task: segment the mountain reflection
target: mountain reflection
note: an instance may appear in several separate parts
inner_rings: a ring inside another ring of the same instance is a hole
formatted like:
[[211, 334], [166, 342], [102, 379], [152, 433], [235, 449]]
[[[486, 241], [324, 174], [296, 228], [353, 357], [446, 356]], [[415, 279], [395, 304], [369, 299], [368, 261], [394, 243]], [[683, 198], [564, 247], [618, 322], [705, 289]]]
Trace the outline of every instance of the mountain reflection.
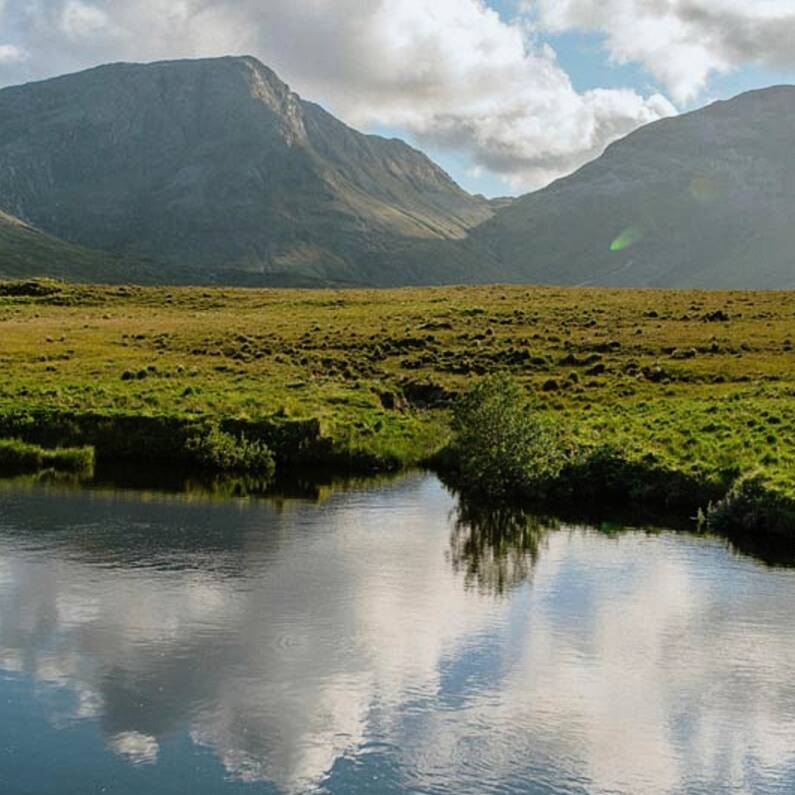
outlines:
[[[728, 553], [724, 542], [670, 533], [608, 535], [546, 523], [516, 512], [489, 514], [455, 501], [433, 477], [415, 475], [392, 483], [331, 495], [323, 503], [187, 501], [90, 493], [3, 492], [0, 501], [0, 748], [14, 748], [0, 762], [0, 791], [59, 793], [58, 767], [78, 755], [84, 792], [100, 791], [112, 774], [115, 792], [237, 793], [243, 781], [256, 793], [312, 794], [450, 792], [468, 794], [617, 793], [621, 795], [722, 792], [784, 793], [795, 790], [795, 638], [791, 618], [795, 572], [769, 569]], [[81, 745], [56, 745], [52, 731], [71, 739], [82, 725], [94, 731]], [[30, 764], [45, 752], [51, 765]], [[516, 587], [532, 576], [533, 588]]]

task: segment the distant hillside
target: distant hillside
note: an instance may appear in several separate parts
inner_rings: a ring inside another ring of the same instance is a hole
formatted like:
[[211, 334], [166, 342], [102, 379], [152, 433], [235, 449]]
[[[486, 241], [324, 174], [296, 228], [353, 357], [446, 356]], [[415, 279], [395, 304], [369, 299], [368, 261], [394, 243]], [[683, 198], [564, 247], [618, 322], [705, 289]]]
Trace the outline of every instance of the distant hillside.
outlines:
[[370, 255], [380, 258], [406, 239], [456, 239], [493, 213], [488, 201], [469, 195], [427, 157], [402, 142], [357, 133], [314, 104], [301, 100], [269, 69], [249, 56], [143, 65], [116, 64], [42, 82], [0, 90], [0, 208], [53, 235], [87, 247], [140, 256], [205, 272], [232, 269], [279, 280], [303, 279], [360, 283], [393, 283], [413, 280], [411, 274], [402, 275], [400, 260], [391, 260], [388, 274], [373, 270]]
[[795, 99], [795, 87], [776, 87], [748, 93], [683, 116], [656, 122], [611, 145], [602, 157], [540, 191], [521, 198], [479, 228], [467, 243], [467, 252], [476, 251], [508, 280], [540, 283], [721, 288], [795, 288]]
[[42, 232], [7, 214], [0, 211], [0, 279], [24, 279], [32, 277], [55, 277], [66, 281], [117, 284], [134, 283], [144, 285], [219, 285], [287, 287], [352, 286], [347, 282], [340, 282], [292, 273], [253, 274], [247, 271], [230, 269], [218, 271], [166, 265], [142, 258], [116, 255], [72, 244]]

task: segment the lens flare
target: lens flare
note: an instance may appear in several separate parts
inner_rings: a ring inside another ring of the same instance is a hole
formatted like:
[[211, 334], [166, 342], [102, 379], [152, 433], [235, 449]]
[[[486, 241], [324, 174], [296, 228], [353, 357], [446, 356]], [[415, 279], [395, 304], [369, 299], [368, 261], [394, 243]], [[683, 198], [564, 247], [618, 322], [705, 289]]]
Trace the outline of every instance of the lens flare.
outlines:
[[644, 235], [643, 230], [636, 226], [631, 226], [624, 230], [611, 244], [610, 249], [613, 252], [619, 252], [627, 249], [642, 239]]

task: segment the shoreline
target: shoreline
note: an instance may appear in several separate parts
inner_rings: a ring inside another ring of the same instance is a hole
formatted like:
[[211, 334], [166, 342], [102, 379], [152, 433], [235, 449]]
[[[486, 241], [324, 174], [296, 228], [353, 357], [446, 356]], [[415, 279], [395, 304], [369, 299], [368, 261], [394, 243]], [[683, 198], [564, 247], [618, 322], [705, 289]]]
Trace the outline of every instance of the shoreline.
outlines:
[[[132, 472], [141, 467], [170, 468], [189, 478], [237, 476], [237, 493], [246, 492], [246, 476], [252, 491], [265, 488], [275, 479], [284, 482], [359, 478], [368, 479], [387, 474], [399, 475], [419, 466], [435, 474], [452, 490], [495, 507], [506, 505], [562, 515], [596, 516], [612, 511], [667, 516], [678, 525], [700, 526], [727, 537], [734, 533], [775, 538], [795, 538], [795, 501], [769, 487], [761, 478], [741, 477], [722, 483], [701, 479], [653, 464], [629, 460], [618, 453], [596, 454], [565, 465], [559, 475], [551, 479], [540, 494], [529, 488], [499, 500], [460, 481], [452, 448], [446, 444], [430, 456], [407, 461], [373, 451], [344, 449], [337, 440], [323, 433], [320, 421], [272, 418], [255, 421], [221, 420], [213, 425], [236, 440], [243, 439], [263, 443], [272, 454], [276, 468], [266, 472], [225, 470], [201, 465], [189, 447], [195, 432], [211, 426], [208, 418], [151, 417], [94, 413], [40, 411], [0, 415], [0, 440], [20, 440], [28, 450], [40, 449], [41, 466], [32, 468], [25, 458], [15, 472], [10, 466], [0, 467], [0, 478], [51, 469], [78, 473], [76, 462], [107, 469], [123, 467]], [[59, 452], [67, 465], [59, 465]]]
[[479, 532], [500, 537], [507, 527], [517, 529], [526, 522], [543, 521], [551, 526], [581, 527], [618, 537], [627, 532], [672, 532], [724, 540], [738, 553], [753, 558], [768, 567], [795, 566], [795, 551], [791, 535], [751, 532], [738, 527], [721, 531], [699, 524], [691, 513], [650, 504], [561, 500], [553, 501], [485, 505], [482, 501], [470, 500], [457, 489], [449, 473], [426, 467], [412, 467], [388, 473], [342, 476], [327, 469], [284, 473], [268, 482], [233, 476], [212, 476], [205, 472], [193, 472], [166, 467], [140, 467], [130, 464], [115, 466], [104, 463], [91, 473], [45, 471], [15, 476], [0, 472], [0, 498], [5, 490], [27, 489], [61, 492], [84, 492], [126, 500], [153, 499], [214, 502], [275, 500], [280, 506], [293, 501], [321, 504], [339, 491], [377, 487], [424, 473], [437, 479], [458, 501], [460, 517], [477, 522]]

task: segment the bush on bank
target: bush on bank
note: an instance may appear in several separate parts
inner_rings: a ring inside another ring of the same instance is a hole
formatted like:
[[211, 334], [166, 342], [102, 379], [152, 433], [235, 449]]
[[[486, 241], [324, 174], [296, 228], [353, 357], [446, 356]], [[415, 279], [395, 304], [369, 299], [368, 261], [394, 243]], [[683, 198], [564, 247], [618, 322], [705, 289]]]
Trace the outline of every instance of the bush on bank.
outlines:
[[211, 425], [195, 431], [187, 440], [186, 449], [200, 468], [210, 471], [257, 475], [261, 478], [269, 479], [273, 477], [276, 467], [272, 452], [263, 441], [248, 439], [245, 435], [235, 436], [222, 430], [216, 425]]
[[780, 535], [795, 533], [795, 502], [777, 493], [762, 474], [752, 473], [738, 479], [725, 497], [716, 503], [710, 505], [706, 515], [708, 529], [720, 533], [728, 533], [738, 531], [749, 533], [764, 533]]
[[634, 505], [657, 510], [676, 510], [691, 516], [708, 504], [707, 525], [710, 530], [721, 532], [795, 534], [795, 504], [758, 474], [727, 480], [721, 472], [711, 478], [708, 473], [693, 474], [669, 468], [651, 453], [632, 459], [616, 445], [577, 445], [569, 435], [533, 414], [519, 385], [507, 373], [487, 377], [471, 387], [454, 409], [453, 429], [455, 435], [444, 459], [456, 486], [462, 493], [494, 501], [522, 501], [570, 506], [575, 503], [583, 508], [610, 505]]
[[502, 373], [482, 379], [462, 396], [454, 408], [453, 422], [454, 440], [450, 451], [462, 488], [497, 500], [516, 498], [528, 492], [544, 493], [550, 484], [560, 473], [566, 462], [567, 456], [563, 440], [548, 422], [535, 415], [530, 409], [520, 387], [509, 375]]

